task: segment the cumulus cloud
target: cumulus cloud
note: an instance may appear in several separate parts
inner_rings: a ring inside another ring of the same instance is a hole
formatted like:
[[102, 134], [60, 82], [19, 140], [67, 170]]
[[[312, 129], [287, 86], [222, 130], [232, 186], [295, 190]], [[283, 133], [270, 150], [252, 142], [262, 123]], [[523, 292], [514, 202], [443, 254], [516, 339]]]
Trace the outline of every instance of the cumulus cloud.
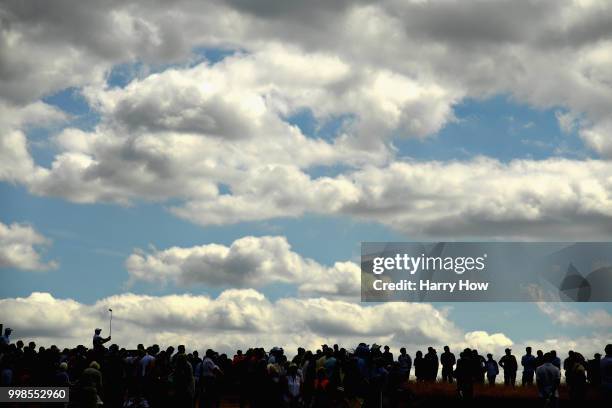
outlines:
[[[102, 83], [107, 72], [114, 64], [141, 61], [154, 64], [189, 61], [191, 50], [197, 47], [222, 47], [256, 53], [278, 44], [301, 51], [306, 55], [332, 55], [340, 60], [348, 72], [355, 72], [355, 67], [366, 67], [362, 75], [371, 86], [364, 89], [351, 81], [333, 82], [336, 90], [355, 88], [343, 98], [332, 98], [322, 109], [339, 110], [345, 101], [361, 114], [362, 131], [368, 133], [384, 119], [410, 133], [429, 133], [451, 116], [448, 103], [457, 97], [478, 97], [499, 93], [510, 93], [520, 100], [542, 107], [563, 107], [578, 115], [586, 115], [595, 125], [606, 118], [612, 103], [609, 72], [611, 39], [610, 4], [605, 2], [548, 1], [516, 3], [508, 0], [459, 2], [452, 1], [434, 2], [361, 1], [321, 2], [304, 7], [294, 2], [280, 6], [273, 1], [254, 5], [241, 1], [211, 2], [182, 1], [168, 14], [167, 8], [136, 0], [107, 2], [103, 7], [95, 2], [66, 0], [55, 2], [53, 6], [42, 3], [26, 6], [16, 0], [4, 2], [0, 14], [3, 25], [0, 44], [4, 56], [0, 73], [0, 94], [11, 103], [29, 103], [44, 95], [68, 87]], [[209, 114], [187, 120], [151, 116], [155, 109], [141, 110], [148, 105], [127, 105], [128, 122], [133, 125], [216, 130]], [[318, 64], [311, 70], [309, 57], [292, 59], [315, 77], [330, 66]], [[282, 76], [285, 67], [269, 59]], [[190, 105], [183, 94], [171, 97]], [[195, 115], [202, 107], [193, 107], [187, 114]]]
[[6, 322], [15, 330], [14, 338], [32, 338], [45, 344], [67, 345], [89, 344], [94, 327], [107, 327], [107, 307], [113, 307], [113, 342], [132, 348], [140, 342], [164, 345], [186, 344], [190, 347], [201, 349], [211, 347], [231, 353], [236, 349], [259, 345], [269, 347], [276, 345], [285, 346], [291, 353], [298, 345], [315, 349], [324, 343], [338, 343], [352, 349], [360, 342], [388, 344], [393, 347], [407, 346], [412, 350], [430, 345], [440, 346], [448, 344], [455, 348], [467, 346], [498, 351], [513, 342], [503, 334], [489, 334], [485, 332], [463, 332], [441, 311], [428, 304], [389, 303], [370, 306], [321, 298], [301, 299], [285, 298], [270, 302], [263, 294], [251, 289], [230, 289], [215, 297], [188, 295], [148, 296], [131, 294], [122, 294], [99, 300], [93, 304], [83, 304], [70, 299], [57, 299], [46, 293], [35, 293], [25, 298], [1, 299], [0, 306], [8, 316], [21, 316], [17, 321]]
[[[603, 2], [550, 1], [516, 4], [510, 0], [436, 3], [348, 1], [305, 8], [292, 3], [279, 8], [236, 1], [210, 3], [185, 1], [172, 14], [157, 6], [144, 6], [136, 0], [99, 5], [66, 0], [53, 5], [26, 6], [14, 0], [1, 5], [3, 59], [0, 66], [0, 95], [11, 110], [31, 107], [40, 96], [71, 86], [79, 87], [102, 120], [93, 130], [69, 128], [54, 137], [57, 154], [48, 168], [37, 165], [29, 153], [22, 122], [10, 125], [0, 138], [1, 152], [0, 179], [25, 184], [33, 194], [57, 196], [80, 203], [111, 202], [128, 205], [141, 199], [172, 203], [171, 212], [205, 226], [317, 213], [347, 215], [383, 223], [408, 234], [439, 237], [492, 236], [524, 238], [608, 236], [610, 232], [610, 166], [607, 160], [517, 160], [507, 163], [485, 159], [444, 163], [394, 160], [393, 138], [431, 136], [454, 119], [453, 106], [462, 100], [506, 93], [533, 106], [560, 109], [559, 122], [566, 131], [575, 128], [588, 145], [604, 159], [610, 155], [609, 113], [612, 108], [610, 85], [610, 4]], [[104, 77], [113, 65], [138, 61], [161, 66], [155, 73], [134, 79], [127, 86], [109, 88]], [[341, 120], [340, 130], [328, 139], [307, 136], [287, 119], [303, 110], [311, 111], [318, 125]], [[237, 52], [218, 63], [194, 62], [189, 54], [194, 47], [223, 47]], [[330, 169], [330, 177], [311, 176], [321, 166]]]
[[58, 267], [57, 261], [52, 261], [44, 262], [41, 258], [40, 248], [50, 244], [50, 240], [39, 233], [30, 225], [14, 223], [9, 225], [6, 225], [0, 222], [0, 268], [10, 268], [26, 270], [45, 270], [54, 269]]
[[[37, 194], [60, 196], [76, 202], [108, 201], [128, 204], [139, 198], [164, 201], [175, 198], [170, 210], [178, 216], [202, 225], [224, 225], [244, 221], [264, 220], [279, 217], [296, 217], [308, 213], [331, 215], [348, 215], [359, 219], [378, 222], [410, 235], [429, 237], [488, 236], [530, 239], [562, 236], [568, 240], [581, 239], [587, 234], [592, 240], [609, 236], [612, 205], [610, 200], [612, 164], [608, 161], [555, 159], [537, 160], [514, 160], [506, 163], [483, 157], [461, 162], [430, 162], [398, 161], [382, 166], [370, 166], [346, 171], [335, 176], [314, 177], [296, 164], [284, 163], [274, 164], [275, 156], [269, 151], [269, 162], [257, 163], [249, 160], [266, 153], [265, 144], [258, 153], [254, 143], [252, 154], [243, 151], [231, 156], [225, 146], [211, 144], [197, 136], [145, 135], [120, 141], [102, 134], [87, 134], [74, 130], [62, 143], [73, 149], [58, 156], [51, 169], [38, 171], [28, 181], [30, 190]], [[301, 159], [288, 153], [281, 160]]]
[[[369, 167], [332, 178], [311, 178], [291, 167], [265, 168], [251, 173], [232, 187], [233, 194], [220, 196], [216, 199], [203, 201], [192, 200], [172, 210], [180, 216], [205, 225], [243, 220], [262, 219], [272, 216], [302, 214], [306, 212], [351, 215], [358, 218], [377, 221], [413, 236], [491, 236], [530, 239], [560, 236], [569, 239], [579, 239], [587, 234], [593, 239], [606, 237], [610, 231], [608, 227], [612, 211], [612, 203], [609, 198], [612, 185], [609, 176], [612, 170], [609, 162], [593, 160], [581, 161], [558, 159], [540, 160], [515, 160], [505, 164], [485, 157], [465, 162], [395, 162], [385, 168]], [[272, 195], [267, 187], [275, 182], [276, 187]]]
[[0, 180], [11, 182], [18, 182], [27, 183], [34, 177], [45, 171], [36, 165], [29, 152], [26, 133], [29, 128], [42, 128], [59, 124], [67, 120], [67, 115], [60, 110], [54, 107], [39, 101], [23, 106], [16, 106], [5, 103], [0, 100]]
[[228, 353], [251, 346], [283, 346], [292, 354], [298, 345], [314, 349], [325, 343], [330, 344], [337, 343], [349, 348], [355, 347], [359, 342], [389, 344], [395, 352], [403, 345], [412, 353], [431, 345], [438, 348], [448, 344], [453, 350], [469, 347], [500, 355], [505, 347], [512, 347], [518, 352], [526, 345], [545, 350], [556, 349], [561, 356], [570, 349], [579, 350], [587, 355], [601, 351], [604, 339], [609, 338], [610, 333], [605, 331], [590, 337], [534, 338], [522, 343], [516, 343], [504, 333], [490, 333], [483, 331], [464, 331], [449, 319], [446, 310], [436, 308], [430, 304], [419, 304], [395, 302], [371, 305], [362, 305], [343, 301], [320, 298], [299, 299], [285, 298], [272, 301], [253, 289], [231, 289], [223, 292], [215, 298], [202, 295], [183, 295], [149, 296], [126, 293], [101, 299], [92, 304], [85, 304], [69, 299], [58, 299], [47, 293], [34, 293], [27, 297], [0, 299], [0, 306], [7, 316], [21, 316], [18, 320], [5, 322], [15, 329], [14, 338], [33, 339], [42, 344], [56, 344], [61, 347], [89, 343], [95, 327], [107, 328], [109, 307], [113, 308], [113, 342], [128, 347], [135, 347], [137, 343], [168, 345], [186, 344], [188, 348], [201, 350], [211, 347]]
[[321, 295], [359, 298], [360, 290], [360, 267], [352, 262], [337, 262], [331, 267], [322, 265], [311, 259], [303, 257], [292, 250], [285, 237], [276, 236], [250, 237], [239, 238], [229, 246], [210, 244], [186, 248], [174, 247], [162, 250], [153, 250], [150, 254], [140, 250], [129, 256], [125, 263], [132, 282], [137, 280], [165, 283], [169, 281], [186, 286], [201, 283], [212, 286], [231, 287], [261, 287], [274, 283], [296, 284], [301, 295]]

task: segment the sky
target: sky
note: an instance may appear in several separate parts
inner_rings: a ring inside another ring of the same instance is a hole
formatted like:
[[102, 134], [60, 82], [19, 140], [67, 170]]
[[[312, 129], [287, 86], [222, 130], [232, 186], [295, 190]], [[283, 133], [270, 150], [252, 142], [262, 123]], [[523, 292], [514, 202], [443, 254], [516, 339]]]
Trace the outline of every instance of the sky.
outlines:
[[108, 307], [113, 308], [113, 341], [131, 347], [142, 342], [230, 351], [251, 346], [317, 347], [324, 343], [340, 343], [350, 348], [362, 341], [418, 350], [431, 345], [467, 346], [500, 353], [504, 347], [599, 351], [612, 336], [611, 303], [406, 303], [360, 304], [359, 258], [361, 241], [522, 240], [582, 241], [611, 240], [612, 222], [612, 6], [606, 1], [378, 1], [180, 1], [175, 3], [130, 1], [6, 1], [0, 4], [0, 321], [14, 329], [14, 337], [61, 345], [87, 344], [95, 326], [108, 330]]

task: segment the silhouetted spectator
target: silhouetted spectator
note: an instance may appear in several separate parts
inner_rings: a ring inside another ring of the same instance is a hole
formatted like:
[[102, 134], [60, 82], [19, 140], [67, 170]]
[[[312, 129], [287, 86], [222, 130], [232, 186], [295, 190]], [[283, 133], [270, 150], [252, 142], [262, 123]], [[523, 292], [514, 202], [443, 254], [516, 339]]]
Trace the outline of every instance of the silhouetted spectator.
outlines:
[[460, 357], [456, 364], [456, 368], [454, 372], [454, 376], [457, 381], [457, 388], [459, 397], [466, 400], [471, 400], [473, 393], [474, 371], [473, 373], [474, 365], [472, 359], [472, 351], [467, 347], [463, 352], [460, 353]]
[[67, 370], [68, 366], [66, 362], [61, 362], [63, 363], [60, 363], [56, 372], [54, 380], [53, 385], [57, 387], [68, 387], [71, 385], [69, 376], [67, 372]]
[[8, 327], [4, 329], [4, 335], [0, 336], [0, 351], [1, 351], [10, 344], [10, 336], [12, 332], [12, 329]]
[[511, 349], [507, 348], [505, 350], [505, 354], [499, 361], [499, 366], [503, 367], [504, 373], [504, 383], [506, 386], [510, 385], [514, 388], [516, 381], [516, 374], [518, 367], [517, 362], [515, 356], [511, 354]]
[[536, 368], [543, 364], [544, 364], [544, 355], [542, 350], [537, 350], [536, 353], [536, 359], [535, 364]]
[[339, 382], [339, 376], [337, 371], [338, 365], [337, 359], [335, 358], [333, 348], [327, 348], [325, 352], [324, 357], [323, 367], [325, 368], [327, 377], [331, 383], [332, 386], [337, 386]]
[[453, 374], [454, 366], [456, 362], [456, 359], [454, 354], [450, 352], [449, 346], [444, 346], [444, 352], [440, 355], [440, 360], [442, 367], [442, 380], [451, 383], [453, 382]]
[[[568, 356], [563, 362], [563, 369], [565, 373], [566, 381], [567, 384], [571, 384], [572, 380], [571, 376], [570, 369], [574, 362], [575, 357], [574, 356], [574, 351], [569, 349]], [[568, 376], [569, 373], [569, 378]]]
[[612, 400], [612, 344], [607, 344], [605, 348], [605, 356], [601, 360], [600, 364], [601, 382], [601, 387], [604, 400], [608, 402]]
[[487, 360], [485, 364], [486, 373], [489, 385], [493, 386], [495, 384], [496, 377], [499, 373], [498, 363], [494, 360], [492, 354], [488, 353], [490, 354], [487, 354]]
[[83, 371], [80, 379], [81, 395], [79, 407], [88, 408], [96, 408], [103, 403], [102, 386], [102, 376], [100, 372], [100, 366], [95, 360], [88, 365], [90, 366]]
[[382, 358], [378, 358], [372, 361], [372, 365], [373, 365], [370, 378], [370, 382], [366, 400], [365, 402], [365, 406], [370, 407], [378, 407], [382, 404], [381, 400], [383, 391], [386, 387], [388, 372], [384, 366], [384, 361]]
[[526, 347], [526, 354], [522, 357], [521, 362], [522, 367], [523, 365], [522, 382], [522, 386], [529, 385], [533, 385], [533, 380], [536, 367], [536, 357], [532, 355], [532, 347]]
[[426, 369], [423, 356], [423, 354], [420, 350], [416, 352], [414, 362], [415, 373], [416, 381], [418, 382], [425, 381], [426, 379]]
[[601, 353], [595, 353], [593, 359], [588, 361], [587, 366], [587, 377], [590, 384], [598, 388], [601, 384], [601, 366], [600, 368], [601, 360]]
[[385, 365], [389, 366], [393, 364], [394, 358], [393, 360], [393, 355], [390, 351], [390, 350], [389, 346], [385, 345], [384, 347], [384, 351], [382, 356], [385, 363]]
[[194, 378], [191, 364], [187, 361], [187, 357], [183, 352], [176, 355], [175, 363], [175, 367], [173, 375], [173, 381], [175, 396], [172, 406], [188, 408], [193, 408], [194, 401], [193, 401], [195, 389]]
[[424, 357], [424, 361], [426, 373], [426, 381], [434, 381], [436, 380], [439, 367], [439, 360], [436, 351], [433, 347], [428, 347], [428, 353]]
[[214, 361], [215, 352], [209, 348], [205, 353], [205, 357], [200, 365], [196, 375], [199, 381], [199, 387], [201, 391], [200, 406], [203, 407], [217, 407], [219, 404], [219, 390], [217, 378], [221, 376], [223, 373], [219, 367]]
[[284, 402], [288, 408], [296, 408], [300, 406], [302, 402], [301, 395], [302, 397], [302, 377], [298, 370], [297, 364], [292, 363], [289, 367], [285, 381], [285, 388], [286, 390], [284, 398]]
[[184, 345], [178, 345], [177, 349], [177, 353], [173, 355], [171, 355], [171, 364], [173, 368], [174, 366], [175, 368], [177, 359], [180, 355], [184, 355], [186, 354], [186, 350]]
[[406, 351], [406, 348], [402, 347], [400, 350], [400, 354], [398, 357], [399, 369], [402, 376], [405, 381], [409, 380], [412, 364], [412, 360], [410, 356]]
[[329, 380], [326, 376], [326, 372], [324, 368], [317, 369], [317, 376], [314, 382], [314, 394], [312, 404], [312, 408], [326, 408], [330, 406], [330, 384]]
[[103, 378], [105, 399], [105, 406], [118, 407], [122, 404], [125, 391], [125, 378], [126, 374], [124, 369], [125, 363], [124, 359], [121, 355], [117, 345], [115, 344], [110, 346], [104, 362], [102, 365], [101, 370]]
[[550, 350], [552, 361], [550, 362], [558, 368], [561, 369], [561, 361], [557, 354], [555, 350], [552, 350], [551, 352]]
[[574, 352], [572, 358], [568, 363], [568, 367], [566, 373], [566, 380], [571, 378], [571, 382], [568, 382], [570, 398], [574, 401], [583, 401], [586, 397], [586, 362], [584, 358], [580, 353]]
[[472, 349], [472, 359], [473, 369], [474, 381], [480, 384], [484, 384], [486, 371], [485, 365], [486, 361], [484, 357], [478, 353], [477, 349]]
[[539, 395], [540, 397], [544, 399], [546, 406], [553, 408], [557, 406], [559, 396], [558, 391], [561, 376], [559, 368], [552, 364], [553, 358], [552, 354], [546, 353], [544, 356], [544, 363], [536, 369], [536, 379]]

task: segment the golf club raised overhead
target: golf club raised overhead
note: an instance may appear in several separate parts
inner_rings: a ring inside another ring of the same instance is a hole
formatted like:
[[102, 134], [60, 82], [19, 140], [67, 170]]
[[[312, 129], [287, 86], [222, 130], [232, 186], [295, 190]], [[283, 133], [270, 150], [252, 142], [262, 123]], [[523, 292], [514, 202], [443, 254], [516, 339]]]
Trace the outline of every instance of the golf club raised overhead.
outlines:
[[109, 308], [108, 311], [110, 312], [109, 329], [109, 336], [112, 336], [112, 312], [113, 312], [112, 308]]

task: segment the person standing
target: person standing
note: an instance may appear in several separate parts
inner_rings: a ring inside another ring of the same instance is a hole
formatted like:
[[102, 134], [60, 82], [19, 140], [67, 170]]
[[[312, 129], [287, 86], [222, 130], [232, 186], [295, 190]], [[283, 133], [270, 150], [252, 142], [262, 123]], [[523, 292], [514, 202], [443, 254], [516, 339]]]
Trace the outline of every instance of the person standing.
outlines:
[[608, 402], [612, 402], [612, 344], [607, 344], [605, 348], [605, 356], [601, 359], [600, 364], [601, 388], [604, 401]]
[[173, 373], [175, 397], [172, 406], [184, 408], [193, 408], [194, 401], [195, 387], [194, 378], [191, 364], [188, 361], [185, 353], [180, 353], [176, 355], [174, 371]]
[[457, 390], [460, 398], [464, 400], [471, 400], [473, 396], [474, 375], [473, 368], [472, 354], [471, 349], [467, 348], [462, 352], [460, 353], [460, 357], [456, 364], [454, 375], [457, 381]]
[[499, 364], [504, 370], [504, 383], [506, 386], [510, 385], [514, 388], [516, 380], [517, 365], [517, 361], [514, 355], [511, 354], [511, 349], [506, 347], [505, 351], [505, 355], [500, 359]]
[[529, 385], [533, 385], [533, 381], [536, 367], [536, 358], [532, 354], [532, 347], [526, 347], [526, 354], [522, 357], [521, 362], [522, 367], [523, 365], [522, 382], [522, 386]]
[[199, 378], [201, 392], [200, 407], [219, 407], [219, 386], [217, 378], [224, 374], [223, 372], [213, 359], [216, 353], [212, 349], [208, 349], [205, 354], [205, 357], [199, 367], [196, 377]]
[[485, 363], [485, 368], [488, 381], [488, 382], [490, 386], [494, 386], [495, 384], [496, 377], [499, 373], [499, 370], [497, 362], [493, 359], [492, 353], [488, 353], [490, 354], [487, 354], [487, 360]]
[[10, 344], [10, 336], [12, 332], [12, 328], [5, 328], [4, 333], [4, 335], [0, 336], [0, 351], [2, 351], [6, 346], [7, 348]]
[[426, 380], [428, 381], [435, 382], [437, 377], [439, 366], [439, 360], [436, 351], [433, 347], [428, 347], [428, 353], [424, 356], [424, 360], [426, 369]]
[[398, 357], [399, 369], [403, 379], [408, 382], [412, 365], [412, 361], [410, 355], [406, 353], [406, 348], [402, 347], [400, 350], [400, 354]]
[[595, 353], [593, 359], [588, 361], [587, 366], [587, 378], [592, 387], [599, 387], [601, 384], [601, 366], [600, 368], [601, 360], [601, 353]]
[[454, 366], [456, 362], [456, 359], [454, 354], [450, 352], [449, 346], [444, 346], [444, 351], [440, 357], [440, 361], [442, 365], [442, 380], [449, 383], [453, 383], [453, 374]]
[[425, 376], [426, 378], [425, 371], [425, 365], [422, 351], [418, 350], [416, 353], [414, 361], [415, 375], [417, 383], [418, 382], [425, 381]]
[[544, 401], [547, 407], [557, 408], [559, 395], [558, 390], [560, 384], [561, 374], [560, 369], [553, 364], [554, 357], [549, 353], [544, 354], [544, 363], [536, 369], [536, 381], [539, 395]]
[[390, 351], [390, 349], [388, 345], [385, 345], [384, 347], [384, 351], [382, 355], [384, 361], [386, 366], [389, 366], [393, 364], [394, 358], [393, 360], [393, 355]]

